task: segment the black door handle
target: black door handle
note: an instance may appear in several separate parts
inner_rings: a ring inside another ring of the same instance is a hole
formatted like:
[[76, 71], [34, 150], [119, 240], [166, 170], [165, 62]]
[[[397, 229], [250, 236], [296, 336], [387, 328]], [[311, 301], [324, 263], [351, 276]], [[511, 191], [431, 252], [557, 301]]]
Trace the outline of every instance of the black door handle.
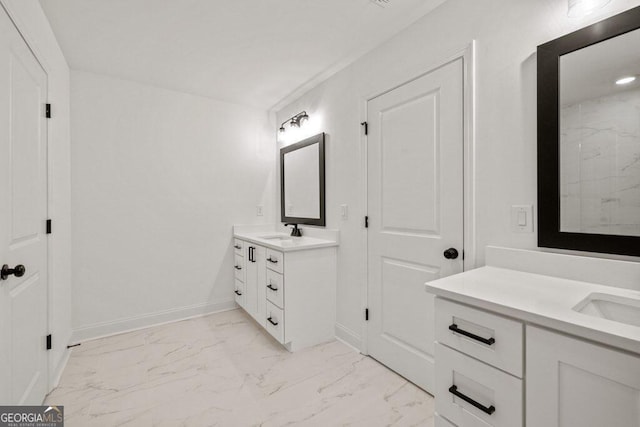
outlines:
[[16, 277], [21, 277], [25, 274], [26, 270], [24, 266], [20, 264], [16, 266], [16, 267], [12, 269], [6, 264], [4, 264], [1, 269], [0, 272], [0, 280], [6, 280], [10, 275], [14, 275]]
[[268, 261], [275, 264], [276, 263], [278, 263], [278, 260], [277, 259], [273, 259], [270, 257], [266, 260]]
[[272, 319], [272, 317], [268, 317], [270, 318], [267, 318], [267, 322], [268, 320], [272, 325], [277, 326], [278, 324], [278, 322], [274, 322]]
[[488, 345], [491, 345], [495, 343], [495, 339], [492, 337], [487, 339], [479, 336], [467, 331], [458, 328], [457, 324], [454, 323], [449, 326], [449, 330], [450, 330], [461, 335], [463, 335], [470, 338]]
[[278, 288], [275, 288], [270, 284], [266, 287], [273, 291], [278, 291]]
[[454, 248], [450, 248], [446, 250], [445, 250], [443, 254], [446, 259], [454, 259], [458, 258], [459, 254], [457, 250]]
[[243, 248], [242, 247], [238, 245], [234, 245], [234, 248], [239, 250]]
[[236, 290], [234, 291], [236, 295], [241, 296], [242, 294], [240, 291]]
[[234, 268], [237, 270], [242, 270], [242, 267], [236, 265]]
[[492, 405], [488, 407], [485, 406], [476, 401], [462, 393], [457, 390], [457, 385], [453, 385], [449, 388], [449, 392], [460, 398], [470, 404], [479, 409], [487, 414], [492, 415], [495, 411], [495, 407]]

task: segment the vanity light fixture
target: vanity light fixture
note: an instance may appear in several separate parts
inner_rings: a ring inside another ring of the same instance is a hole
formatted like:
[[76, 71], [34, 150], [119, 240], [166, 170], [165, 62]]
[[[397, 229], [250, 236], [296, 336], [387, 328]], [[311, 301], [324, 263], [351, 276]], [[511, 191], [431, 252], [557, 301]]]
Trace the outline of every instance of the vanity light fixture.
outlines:
[[631, 83], [636, 80], [636, 77], [634, 76], [626, 76], [615, 81], [616, 85], [625, 85]]
[[285, 132], [285, 126], [288, 122], [291, 127], [295, 127], [299, 128], [302, 124], [304, 122], [308, 120], [310, 116], [305, 112], [307, 111], [303, 111], [286, 120], [282, 123], [279, 129], [280, 132]]
[[572, 18], [584, 17], [584, 16], [588, 15], [596, 10], [602, 8], [612, 0], [568, 0], [568, 16]]

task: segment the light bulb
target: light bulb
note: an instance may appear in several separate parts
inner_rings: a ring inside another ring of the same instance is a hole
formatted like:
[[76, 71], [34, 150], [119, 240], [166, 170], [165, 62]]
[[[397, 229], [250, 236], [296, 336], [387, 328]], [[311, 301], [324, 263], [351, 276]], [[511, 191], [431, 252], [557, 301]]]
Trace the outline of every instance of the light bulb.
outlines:
[[598, 9], [603, 7], [611, 1], [609, 0], [568, 0], [568, 16], [574, 18], [582, 17], [587, 15], [593, 12]]
[[634, 76], [629, 76], [621, 78], [615, 81], [616, 85], [625, 85], [631, 83], [636, 80], [636, 77]]

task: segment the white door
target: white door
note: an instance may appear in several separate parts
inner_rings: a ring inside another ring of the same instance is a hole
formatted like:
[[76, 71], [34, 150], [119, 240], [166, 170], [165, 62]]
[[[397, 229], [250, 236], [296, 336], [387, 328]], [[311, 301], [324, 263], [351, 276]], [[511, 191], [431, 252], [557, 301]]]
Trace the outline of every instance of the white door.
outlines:
[[609, 348], [535, 327], [526, 326], [526, 426], [531, 427], [600, 427], [604, 426], [627, 427], [640, 427], [640, 356]]
[[[367, 106], [369, 130], [368, 143], [368, 286], [369, 320], [367, 330], [368, 351], [370, 355], [427, 391], [434, 392], [434, 297], [423, 290], [425, 282], [463, 271], [463, 69], [461, 58], [369, 101]], [[445, 259], [444, 252], [451, 247], [458, 252], [457, 258], [451, 250]]]
[[0, 201], [0, 266], [6, 264], [10, 270], [21, 264], [26, 268], [21, 278], [13, 274], [0, 281], [0, 404], [41, 404], [47, 390], [47, 367], [46, 346], [47, 324], [47, 240], [46, 236], [47, 198], [47, 137], [44, 110], [47, 94], [47, 76], [6, 14], [0, 6]]

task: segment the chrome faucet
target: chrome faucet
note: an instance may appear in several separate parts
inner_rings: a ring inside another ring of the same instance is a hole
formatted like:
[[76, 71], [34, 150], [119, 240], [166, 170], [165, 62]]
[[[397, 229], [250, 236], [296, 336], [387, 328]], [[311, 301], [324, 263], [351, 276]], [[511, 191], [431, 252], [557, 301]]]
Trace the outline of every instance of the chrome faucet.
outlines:
[[292, 225], [293, 227], [291, 232], [291, 236], [297, 237], [301, 237], [302, 236], [302, 232], [301, 231], [298, 227], [298, 224], [292, 223], [286, 223], [285, 226], [289, 226]]

